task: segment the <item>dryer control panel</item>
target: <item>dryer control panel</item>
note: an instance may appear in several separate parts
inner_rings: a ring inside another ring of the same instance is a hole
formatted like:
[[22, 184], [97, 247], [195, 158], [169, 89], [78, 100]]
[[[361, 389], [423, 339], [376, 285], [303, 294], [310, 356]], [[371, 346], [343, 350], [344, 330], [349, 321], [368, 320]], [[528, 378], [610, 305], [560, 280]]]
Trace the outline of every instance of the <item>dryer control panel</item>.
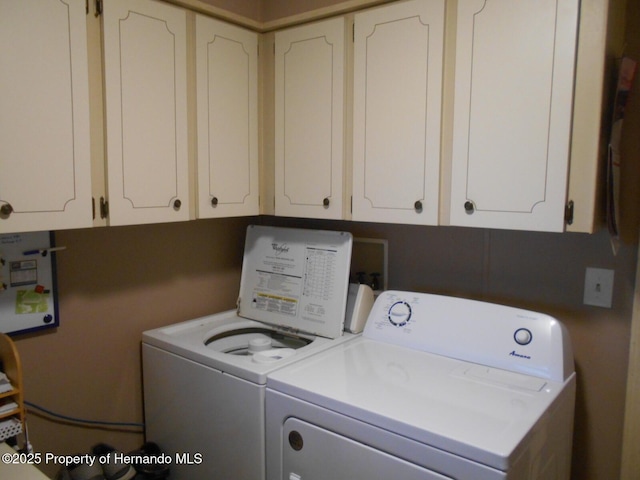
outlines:
[[574, 372], [573, 356], [569, 336], [564, 326], [556, 319], [544, 314], [507, 306], [459, 298], [413, 292], [395, 291], [385, 291], [378, 297], [371, 311], [364, 330], [364, 336], [371, 339], [498, 368], [557, 381], [563, 381]]

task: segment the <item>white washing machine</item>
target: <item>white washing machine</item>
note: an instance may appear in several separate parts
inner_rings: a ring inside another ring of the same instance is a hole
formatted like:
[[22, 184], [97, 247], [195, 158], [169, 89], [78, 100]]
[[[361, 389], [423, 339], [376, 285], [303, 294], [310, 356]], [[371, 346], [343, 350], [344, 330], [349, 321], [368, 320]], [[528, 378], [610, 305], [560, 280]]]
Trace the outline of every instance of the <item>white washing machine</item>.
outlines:
[[409, 292], [388, 291], [378, 297], [360, 337], [269, 375], [266, 398], [267, 424], [267, 480], [360, 480], [383, 479], [422, 480], [569, 479], [576, 382], [569, 336], [560, 322], [543, 314], [476, 301]]
[[350, 233], [252, 226], [247, 231], [238, 309], [144, 332], [142, 347], [146, 439], [155, 442], [174, 460], [171, 466], [171, 480], [228, 479], [261, 480], [265, 478], [265, 432], [264, 403], [267, 374], [294, 362], [318, 353], [354, 337], [348, 333], [343, 334], [352, 242]]

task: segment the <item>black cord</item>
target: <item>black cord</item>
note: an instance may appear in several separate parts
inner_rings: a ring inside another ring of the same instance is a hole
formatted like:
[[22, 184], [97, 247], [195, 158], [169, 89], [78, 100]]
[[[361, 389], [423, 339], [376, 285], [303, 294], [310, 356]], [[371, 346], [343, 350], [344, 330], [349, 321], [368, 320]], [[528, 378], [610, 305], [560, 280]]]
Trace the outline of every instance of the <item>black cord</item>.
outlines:
[[56, 413], [41, 406], [35, 404], [28, 401], [24, 401], [24, 404], [33, 409], [38, 410], [47, 414], [51, 416], [76, 423], [80, 423], [98, 425], [103, 425], [123, 427], [133, 427], [144, 428], [144, 423], [126, 422], [115, 422], [92, 420], [82, 419], [68, 416], [61, 414]]

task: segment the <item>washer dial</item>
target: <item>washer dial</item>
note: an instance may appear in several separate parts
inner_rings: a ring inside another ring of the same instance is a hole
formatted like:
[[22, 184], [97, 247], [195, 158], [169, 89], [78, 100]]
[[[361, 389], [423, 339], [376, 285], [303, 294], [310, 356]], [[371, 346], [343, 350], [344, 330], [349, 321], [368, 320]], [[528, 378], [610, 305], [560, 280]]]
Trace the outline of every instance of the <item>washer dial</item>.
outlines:
[[389, 322], [395, 326], [401, 327], [406, 325], [410, 321], [412, 313], [411, 306], [407, 302], [403, 301], [396, 301], [389, 309], [388, 314], [388, 318]]
[[514, 340], [520, 345], [528, 345], [532, 340], [533, 335], [532, 335], [531, 331], [525, 328], [520, 328], [515, 331], [514, 336]]

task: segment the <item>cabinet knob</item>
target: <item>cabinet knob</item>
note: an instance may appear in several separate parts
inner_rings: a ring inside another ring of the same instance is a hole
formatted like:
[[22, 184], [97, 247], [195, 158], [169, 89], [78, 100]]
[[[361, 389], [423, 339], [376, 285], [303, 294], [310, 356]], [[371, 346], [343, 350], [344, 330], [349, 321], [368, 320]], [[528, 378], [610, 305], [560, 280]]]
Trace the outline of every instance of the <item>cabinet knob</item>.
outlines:
[[218, 199], [217, 197], [213, 197], [211, 200], [211, 204], [214, 208], [215, 207], [218, 205]]
[[421, 200], [417, 200], [414, 204], [414, 209], [419, 213], [422, 211], [423, 207], [422, 201]]
[[4, 203], [0, 208], [0, 214], [4, 217], [8, 217], [14, 212], [13, 207], [8, 203]]
[[323, 205], [324, 207], [328, 207], [330, 204], [330, 199], [327, 197], [326, 196], [323, 200]]
[[181, 201], [180, 199], [176, 199], [173, 203], [173, 207], [175, 210], [179, 210], [181, 207]]
[[464, 204], [464, 208], [467, 214], [473, 214], [475, 210], [475, 208], [474, 203], [471, 201], [466, 201]]

